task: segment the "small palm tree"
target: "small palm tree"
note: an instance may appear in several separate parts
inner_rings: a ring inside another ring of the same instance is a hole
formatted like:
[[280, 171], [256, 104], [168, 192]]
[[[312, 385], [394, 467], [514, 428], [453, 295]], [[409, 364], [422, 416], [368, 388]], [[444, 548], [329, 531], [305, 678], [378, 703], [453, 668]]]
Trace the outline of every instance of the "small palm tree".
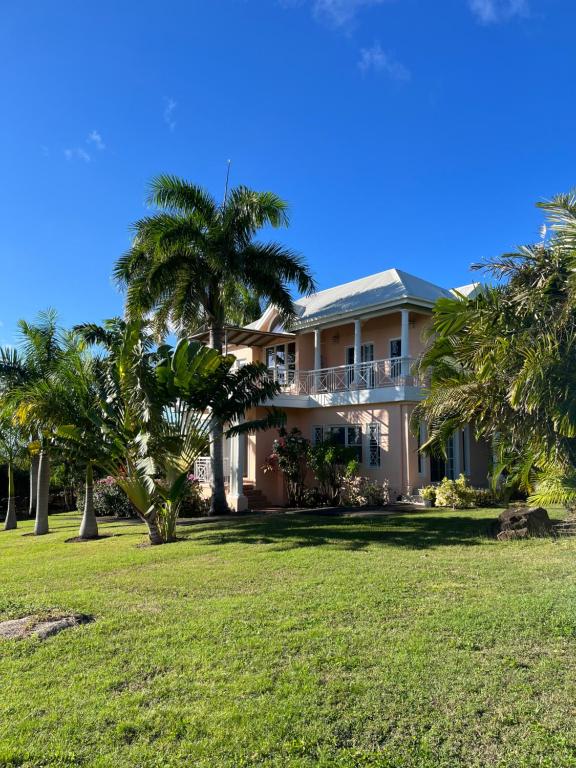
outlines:
[[[271, 192], [257, 192], [242, 186], [232, 189], [220, 205], [205, 189], [179, 178], [163, 175], [152, 180], [149, 203], [159, 208], [159, 212], [136, 223], [133, 247], [116, 263], [114, 277], [125, 288], [128, 317], [134, 318], [149, 312], [153, 313], [155, 329], [161, 335], [171, 328], [179, 335], [187, 335], [206, 326], [209, 331], [209, 347], [222, 352], [225, 324], [238, 317], [238, 309], [251, 295], [274, 303], [286, 322], [294, 318], [294, 307], [289, 288], [293, 284], [302, 293], [311, 293], [315, 287], [311, 273], [299, 254], [275, 242], [263, 243], [255, 239], [258, 231], [267, 226], [276, 228], [288, 225], [287, 203]], [[215, 422], [211, 439], [212, 485], [211, 513], [228, 512], [224, 487], [223, 456], [223, 425]]]

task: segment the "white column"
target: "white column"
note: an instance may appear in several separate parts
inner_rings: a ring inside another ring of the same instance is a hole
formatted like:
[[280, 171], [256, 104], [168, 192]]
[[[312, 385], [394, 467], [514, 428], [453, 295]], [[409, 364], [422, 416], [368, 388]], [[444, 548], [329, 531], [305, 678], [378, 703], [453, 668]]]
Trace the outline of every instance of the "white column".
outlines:
[[321, 368], [321, 329], [314, 329], [314, 369], [317, 370]]
[[360, 367], [361, 363], [361, 351], [362, 343], [361, 324], [361, 320], [355, 318], [354, 323], [354, 380], [357, 386], [361, 386], [361, 371]]
[[410, 371], [410, 360], [409, 362], [410, 354], [409, 321], [409, 311], [405, 309], [401, 309], [401, 343], [402, 365], [402, 376], [408, 376]]
[[[317, 372], [321, 367], [321, 329], [314, 329], [314, 368]], [[319, 387], [320, 382], [318, 374], [314, 378], [314, 390], [317, 391]]]
[[246, 510], [248, 506], [248, 501], [246, 497], [243, 493], [244, 461], [244, 447], [245, 435], [237, 435], [229, 439], [230, 478], [229, 485], [228, 504], [233, 511], [240, 512]]

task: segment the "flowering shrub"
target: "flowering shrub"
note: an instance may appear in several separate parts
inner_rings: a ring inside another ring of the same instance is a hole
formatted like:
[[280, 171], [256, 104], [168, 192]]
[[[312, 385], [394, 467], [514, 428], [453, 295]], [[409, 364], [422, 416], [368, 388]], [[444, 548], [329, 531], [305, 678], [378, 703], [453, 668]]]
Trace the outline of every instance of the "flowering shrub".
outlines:
[[[112, 516], [126, 518], [137, 517], [125, 493], [116, 483], [113, 477], [108, 476], [94, 482], [94, 508], [96, 516]], [[83, 485], [78, 488], [76, 495], [77, 501], [77, 509], [82, 510], [84, 506], [84, 499], [85, 493]]]
[[384, 506], [388, 504], [390, 500], [390, 492], [388, 479], [381, 482], [375, 481], [369, 478], [349, 475], [344, 478], [340, 494], [341, 504], [345, 506]]
[[302, 506], [304, 502], [304, 484], [308, 466], [307, 459], [310, 444], [298, 428], [294, 428], [289, 432], [282, 428], [278, 432], [278, 437], [274, 442], [272, 452], [263, 468], [264, 472], [280, 470], [283, 475], [289, 506]]
[[475, 498], [475, 490], [471, 488], [465, 476], [462, 474], [455, 480], [443, 479], [436, 489], [436, 506], [441, 507], [450, 507], [453, 509], [460, 509], [474, 506]]

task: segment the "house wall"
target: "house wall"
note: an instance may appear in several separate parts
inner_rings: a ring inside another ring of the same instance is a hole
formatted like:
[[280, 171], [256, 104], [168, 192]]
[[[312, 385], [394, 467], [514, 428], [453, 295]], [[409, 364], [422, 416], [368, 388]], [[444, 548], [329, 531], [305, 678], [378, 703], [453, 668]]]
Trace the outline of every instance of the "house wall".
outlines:
[[[395, 312], [364, 321], [362, 325], [362, 343], [374, 343], [374, 360], [390, 358], [390, 340], [401, 337], [401, 312]], [[346, 348], [354, 346], [354, 321], [321, 330], [321, 368], [340, 366], [346, 364]], [[304, 331], [296, 335], [296, 366], [299, 371], [314, 370], [314, 332]], [[412, 357], [418, 356], [424, 348], [423, 334], [430, 322], [430, 316], [425, 314], [410, 312], [410, 353]], [[265, 347], [238, 347], [229, 349], [241, 360], [265, 362]]]
[[[429, 475], [425, 464], [423, 474], [418, 475], [417, 438], [411, 434], [409, 422], [414, 403], [392, 403], [370, 407], [319, 408], [315, 409], [286, 409], [288, 431], [297, 426], [305, 437], [312, 441], [315, 426], [350, 425], [361, 425], [363, 436], [363, 460], [359, 471], [362, 475], [380, 481], [389, 480], [392, 499], [407, 492], [409, 486], [412, 491], [429, 482]], [[249, 477], [266, 496], [271, 504], [284, 504], [285, 498], [281, 472], [264, 473], [262, 467], [272, 451], [273, 442], [278, 434], [274, 429], [249, 438]], [[380, 424], [380, 439], [381, 459], [379, 468], [369, 468], [368, 453], [368, 425], [373, 422]], [[314, 481], [311, 475], [307, 480], [311, 486]]]

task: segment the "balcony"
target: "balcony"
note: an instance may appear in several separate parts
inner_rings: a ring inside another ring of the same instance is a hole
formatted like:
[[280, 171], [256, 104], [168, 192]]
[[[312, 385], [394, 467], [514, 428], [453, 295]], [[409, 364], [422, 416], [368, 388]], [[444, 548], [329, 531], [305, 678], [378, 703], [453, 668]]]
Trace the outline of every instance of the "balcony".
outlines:
[[406, 387], [415, 388], [421, 386], [418, 378], [410, 373], [415, 360], [411, 358], [400, 358], [396, 357], [357, 364], [352, 364], [320, 369], [303, 371], [280, 368], [270, 371], [270, 376], [281, 384], [282, 394], [300, 396], [318, 396], [339, 393], [350, 393], [365, 390]]

